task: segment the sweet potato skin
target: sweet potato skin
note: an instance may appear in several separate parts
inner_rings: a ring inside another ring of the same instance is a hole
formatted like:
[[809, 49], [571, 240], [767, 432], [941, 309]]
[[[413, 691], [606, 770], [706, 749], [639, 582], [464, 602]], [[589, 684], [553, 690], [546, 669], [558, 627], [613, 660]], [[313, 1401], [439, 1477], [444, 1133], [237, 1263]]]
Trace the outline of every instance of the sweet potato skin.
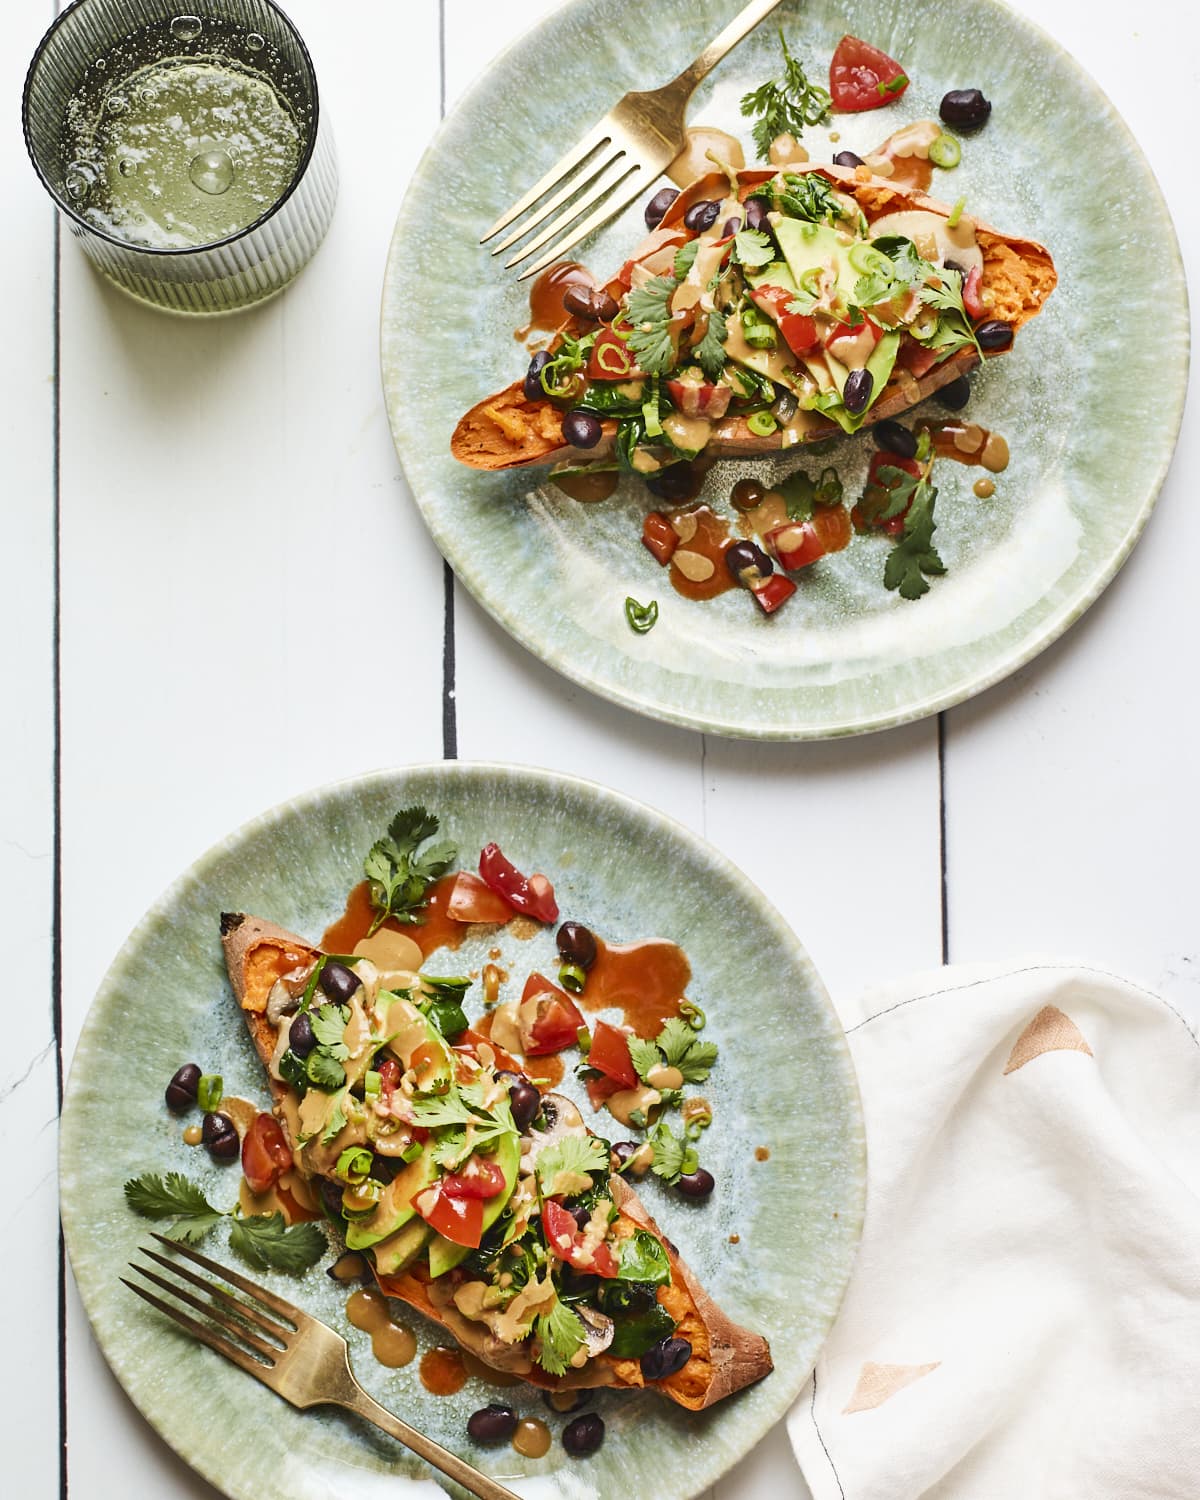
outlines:
[[[458, 423], [450, 443], [452, 457], [470, 467], [493, 472], [572, 461], [584, 464], [611, 457], [618, 424], [605, 421], [600, 443], [586, 452], [562, 443], [560, 411], [549, 401], [529, 402], [519, 381], [473, 406]], [[1049, 251], [1035, 240], [1005, 235], [981, 221], [976, 221], [976, 237], [984, 258], [983, 288], [992, 298], [992, 315], [1020, 327], [1039, 312], [1058, 280]], [[893, 185], [885, 178], [857, 176], [859, 170], [807, 163], [788, 170], [821, 175], [834, 186], [854, 196], [870, 220], [905, 210], [929, 211], [948, 218], [952, 207], [926, 194]], [[903, 413], [979, 363], [974, 349], [963, 349], [919, 379], [898, 368], [865, 420], [864, 428]], [[719, 424], [707, 450], [714, 457], [760, 457], [781, 451], [779, 436], [760, 437], [750, 432], [743, 418]], [[723, 175], [715, 173], [696, 180], [675, 200], [659, 228], [667, 231], [679, 225], [692, 203], [723, 195], [729, 187]], [[772, 171], [750, 170], [738, 173], [742, 198], [776, 174]], [[824, 422], [805, 433], [803, 443], [817, 442], [842, 432], [834, 422]], [[609, 283], [610, 292], [625, 290], [620, 284]], [[988, 352], [989, 359], [1007, 351]]]
[[[691, 1342], [693, 1355], [681, 1371], [651, 1386], [688, 1410], [698, 1411], [766, 1376], [773, 1368], [768, 1343], [763, 1337], [734, 1323], [712, 1300], [623, 1177], [611, 1176], [610, 1189], [619, 1215], [617, 1234], [625, 1236], [646, 1228], [666, 1245], [672, 1272], [671, 1285], [660, 1289], [659, 1299], [677, 1322], [677, 1335]], [[278, 1031], [265, 1015], [270, 985], [282, 974], [317, 961], [322, 952], [295, 934], [255, 916], [225, 913], [221, 920], [221, 936], [230, 981], [253, 1043], [266, 1070], [274, 1051]], [[555, 1378], [535, 1366], [521, 1378], [545, 1389], [605, 1387], [632, 1389], [646, 1386], [638, 1360], [600, 1356], [579, 1371]], [[395, 1278], [379, 1278], [381, 1288], [445, 1328], [448, 1320], [431, 1295], [431, 1281], [425, 1268], [419, 1268]], [[287, 1088], [271, 1078], [271, 1090], [277, 1105]], [[288, 1120], [276, 1109], [286, 1134]]]

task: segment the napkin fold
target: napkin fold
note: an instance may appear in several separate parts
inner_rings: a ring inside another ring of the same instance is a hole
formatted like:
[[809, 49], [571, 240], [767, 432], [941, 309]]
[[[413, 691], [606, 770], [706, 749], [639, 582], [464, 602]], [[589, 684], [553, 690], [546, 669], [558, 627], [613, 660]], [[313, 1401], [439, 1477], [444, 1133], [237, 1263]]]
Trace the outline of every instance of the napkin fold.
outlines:
[[952, 967], [868, 994], [845, 1021], [863, 1096], [869, 1152], [869, 1194], [864, 1237], [844, 1308], [788, 1423], [793, 1448], [816, 1500], [1199, 1500], [1200, 1474], [1200, 1041], [1183, 1016], [1161, 997], [1098, 968], [1042, 963], [1014, 970]]

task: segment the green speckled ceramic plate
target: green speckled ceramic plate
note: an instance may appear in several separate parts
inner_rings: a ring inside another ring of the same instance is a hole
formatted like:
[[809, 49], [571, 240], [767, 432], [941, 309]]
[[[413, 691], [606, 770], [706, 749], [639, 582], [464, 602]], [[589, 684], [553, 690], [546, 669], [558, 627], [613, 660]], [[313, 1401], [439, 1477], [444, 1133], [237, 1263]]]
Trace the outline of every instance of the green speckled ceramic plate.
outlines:
[[[682, 599], [638, 540], [648, 498], [641, 481], [629, 480], [611, 501], [587, 506], [567, 499], [537, 471], [500, 476], [472, 472], [451, 460], [447, 442], [462, 412], [524, 372], [513, 330], [526, 321], [526, 292], [477, 243], [480, 232], [626, 89], [653, 87], [681, 68], [738, 9], [736, 0], [651, 0], [632, 11], [627, 0], [573, 0], [501, 56], [451, 113], [419, 169], [399, 216], [384, 289], [382, 358], [391, 425], [404, 470], [434, 538], [460, 578], [503, 627], [553, 667], [594, 691], [651, 716], [723, 734], [780, 739], [818, 738], [884, 728], [941, 710], [997, 682], [1053, 641], [1100, 595], [1136, 542], [1165, 476], [1181, 417], [1189, 361], [1186, 289], [1175, 234], [1158, 186], [1137, 143], [1101, 91], [1047, 35], [994, 0], [975, 0], [966, 11], [943, 0], [790, 0], [722, 63], [693, 99], [689, 119], [746, 136], [738, 98], [777, 70], [776, 15], [801, 57], [820, 77], [841, 34], [855, 32], [902, 60], [914, 83], [894, 108], [835, 118], [836, 147], [819, 128], [805, 135], [815, 160], [841, 149], [869, 150], [903, 122], [932, 115], [947, 88], [980, 85], [995, 104], [989, 124], [964, 142], [962, 166], [936, 175], [933, 191], [1007, 231], [1046, 242], [1056, 260], [1060, 286], [1008, 355], [977, 374], [968, 417], [1007, 436], [1014, 457], [990, 502], [973, 496], [977, 470], [940, 464], [937, 543], [949, 571], [922, 601], [907, 603], [881, 586], [888, 541], [869, 537], [806, 571], [797, 595], [769, 619], [740, 590], [703, 604]], [[607, 276], [643, 234], [640, 203], [574, 253]], [[836, 463], [851, 494], [861, 489], [871, 442], [846, 439], [822, 463]], [[622, 608], [628, 595], [660, 602], [659, 624], [644, 637], [630, 631]], [[704, 492], [724, 506], [734, 469], [726, 463], [710, 473]], [[739, 468], [768, 478], [798, 466], [794, 459]], [[1127, 257], [1136, 249], [1140, 274], [1130, 279]]]
[[[589, 783], [531, 770], [451, 763], [380, 774], [319, 791], [275, 809], [205, 855], [144, 918], [111, 967], [83, 1030], [69, 1082], [62, 1129], [61, 1184], [65, 1236], [78, 1286], [104, 1356], [142, 1413], [187, 1462], [236, 1500], [395, 1500], [432, 1472], [376, 1429], [323, 1410], [303, 1415], [178, 1331], [116, 1280], [151, 1227], [124, 1206], [121, 1182], [135, 1172], [181, 1170], [202, 1180], [218, 1206], [236, 1198], [237, 1169], [217, 1167], [181, 1140], [181, 1123], [162, 1107], [162, 1089], [183, 1061], [222, 1073], [228, 1093], [265, 1098], [261, 1067], [249, 1043], [224, 973], [217, 928], [221, 910], [248, 910], [315, 938], [340, 910], [363, 856], [396, 809], [415, 800], [437, 810], [467, 862], [485, 842], [494, 839], [525, 866], [551, 874], [564, 912], [619, 940], [666, 935], [682, 944], [694, 965], [690, 995], [708, 1011], [708, 1034], [721, 1046], [706, 1092], [716, 1119], [704, 1139], [704, 1158], [719, 1182], [707, 1204], [689, 1204], [652, 1179], [644, 1199], [720, 1303], [742, 1323], [769, 1334], [775, 1373], [697, 1418], [652, 1395], [598, 1397], [595, 1403], [608, 1425], [604, 1448], [586, 1463], [566, 1459], [551, 1418], [533, 1391], [517, 1389], [502, 1394], [530, 1414], [547, 1416], [557, 1440], [545, 1460], [476, 1449], [464, 1439], [467, 1414], [497, 1395], [473, 1378], [455, 1398], [435, 1399], [421, 1387], [415, 1365], [388, 1372], [371, 1358], [367, 1336], [347, 1327], [340, 1292], [318, 1266], [299, 1280], [281, 1275], [261, 1278], [348, 1334], [355, 1371], [376, 1398], [527, 1497], [691, 1496], [710, 1485], [788, 1411], [841, 1302], [864, 1214], [865, 1146], [853, 1066], [825, 991], [799, 942], [759, 892], [710, 846], [648, 808]], [[552, 964], [553, 933], [520, 943], [512, 959], [527, 969]], [[480, 968], [494, 937], [472, 939], [452, 958], [453, 972]], [[206, 1248], [228, 1259], [223, 1230], [212, 1234]], [[422, 1348], [439, 1341], [413, 1314]]]

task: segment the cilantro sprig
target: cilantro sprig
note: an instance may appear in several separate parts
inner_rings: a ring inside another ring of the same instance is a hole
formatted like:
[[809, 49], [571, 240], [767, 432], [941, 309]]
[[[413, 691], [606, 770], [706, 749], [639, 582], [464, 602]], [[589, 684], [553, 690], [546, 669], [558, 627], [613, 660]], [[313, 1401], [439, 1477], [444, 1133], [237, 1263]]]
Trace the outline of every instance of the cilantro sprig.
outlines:
[[894, 466], [886, 465], [879, 469], [876, 479], [888, 489], [888, 504], [880, 513], [880, 519], [890, 519], [904, 512], [904, 530], [885, 563], [884, 582], [886, 588], [909, 600], [921, 598], [929, 589], [928, 576], [940, 576], [946, 572], [946, 567], [933, 544], [933, 534], [935, 530], [934, 511], [937, 490], [924, 475], [919, 479]]
[[816, 126], [828, 118], [831, 104], [829, 91], [810, 81], [802, 65], [791, 53], [781, 30], [780, 41], [783, 57], [783, 77], [768, 81], [742, 97], [741, 113], [748, 118], [758, 117], [752, 132], [759, 158], [767, 160], [771, 143], [780, 134], [789, 133], [799, 140], [805, 126]]
[[124, 1193], [128, 1207], [143, 1217], [158, 1221], [169, 1219], [175, 1221], [164, 1231], [167, 1237], [191, 1244], [199, 1243], [222, 1219], [230, 1220], [229, 1247], [258, 1269], [275, 1269], [296, 1274], [317, 1263], [328, 1247], [326, 1237], [314, 1221], [287, 1226], [282, 1213], [260, 1216], [244, 1216], [238, 1207], [222, 1211], [209, 1203], [202, 1189], [178, 1171], [165, 1174], [145, 1173], [124, 1183]]
[[671, 318], [671, 299], [678, 283], [673, 277], [659, 276], [630, 291], [627, 301], [627, 316], [632, 328], [629, 338], [629, 346], [640, 368], [648, 374], [665, 374], [675, 363], [677, 352], [670, 328]]
[[699, 1158], [695, 1146], [685, 1137], [677, 1136], [665, 1121], [660, 1121], [649, 1137], [653, 1150], [652, 1171], [670, 1185], [674, 1185], [681, 1177], [696, 1172], [699, 1166]]
[[678, 1069], [685, 1083], [701, 1083], [707, 1080], [718, 1055], [717, 1043], [700, 1040], [695, 1031], [686, 1021], [674, 1016], [666, 1022], [661, 1032], [652, 1041], [630, 1036], [628, 1044], [631, 1058], [640, 1077], [645, 1081], [648, 1073], [656, 1067], [664, 1065]]
[[423, 920], [422, 912], [429, 886], [449, 869], [457, 857], [457, 848], [448, 841], [433, 845], [420, 852], [420, 848], [439, 831], [439, 820], [421, 805], [399, 810], [389, 825], [387, 837], [375, 842], [364, 861], [364, 872], [370, 884], [370, 897], [375, 916], [370, 929], [371, 934], [389, 917], [402, 924], [417, 924]]
[[535, 1332], [542, 1345], [538, 1363], [550, 1374], [556, 1376], [565, 1374], [574, 1356], [585, 1341], [585, 1331], [580, 1317], [561, 1301], [556, 1300], [548, 1313], [538, 1315], [534, 1321]]

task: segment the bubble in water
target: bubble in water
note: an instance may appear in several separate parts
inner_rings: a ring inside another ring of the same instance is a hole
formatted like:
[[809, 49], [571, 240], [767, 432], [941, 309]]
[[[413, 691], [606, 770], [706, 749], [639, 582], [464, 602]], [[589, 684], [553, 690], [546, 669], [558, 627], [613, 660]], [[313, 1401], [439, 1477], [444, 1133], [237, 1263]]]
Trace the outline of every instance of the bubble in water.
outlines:
[[139, 96], [144, 103], [152, 103], [157, 99], [158, 95], [157, 90], [151, 85], [147, 84], [142, 86], [139, 90]]
[[199, 37], [203, 28], [203, 23], [199, 17], [192, 15], [181, 15], [175, 17], [170, 24], [171, 33], [177, 39], [183, 41], [191, 41]]
[[67, 194], [74, 202], [81, 202], [87, 197], [95, 179], [94, 173], [88, 164], [81, 162], [74, 162], [68, 167], [64, 180], [64, 186]]
[[98, 57], [93, 64], [94, 68], [99, 71], [104, 71], [106, 67], [106, 59], [103, 57]]
[[213, 149], [198, 154], [189, 165], [189, 175], [193, 184], [203, 192], [213, 195], [223, 194], [232, 184], [234, 173], [233, 163], [225, 150]]
[[118, 164], [118, 170], [123, 177], [132, 177], [137, 172], [137, 164], [132, 158], [122, 158]]
[[115, 93], [108, 97], [107, 103], [106, 107], [111, 114], [120, 115], [126, 112], [128, 108], [128, 100], [123, 94]]
[[265, 45], [265, 39], [260, 33], [252, 32], [246, 36], [245, 41], [246, 48], [251, 51], [260, 51]]

